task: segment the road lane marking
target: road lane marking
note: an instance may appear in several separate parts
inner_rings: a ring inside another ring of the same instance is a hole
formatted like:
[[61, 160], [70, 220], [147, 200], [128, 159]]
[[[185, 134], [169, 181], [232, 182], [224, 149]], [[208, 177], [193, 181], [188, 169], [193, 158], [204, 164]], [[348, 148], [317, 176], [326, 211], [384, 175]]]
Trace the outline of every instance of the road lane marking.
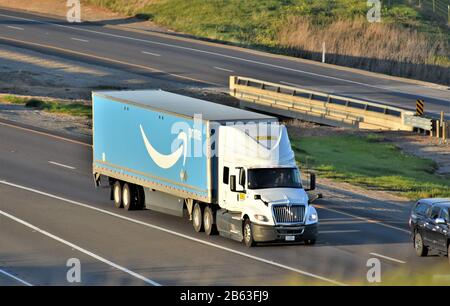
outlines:
[[150, 71], [155, 73], [159, 73], [168, 75], [177, 78], [194, 82], [201, 83], [221, 87], [224, 85], [216, 83], [185, 76], [167, 72], [162, 70], [156, 69], [151, 67], [113, 59], [101, 56], [91, 54], [53, 46], [49, 45], [20, 40], [7, 37], [3, 36], [0, 36], [0, 40], [1, 39], [18, 43], [26, 44], [45, 48], [73, 54], [92, 58], [116, 64], [119, 64], [132, 67]]
[[61, 238], [46, 231], [23, 220], [5, 212], [0, 209], [0, 215], [1, 215], [23, 225], [41, 234], [59, 242], [66, 245], [91, 257], [110, 266], [141, 280], [148, 284], [155, 286], [161, 286], [160, 284], [126, 268], [115, 263], [100, 256], [81, 247]]
[[19, 30], [23, 31], [25, 29], [23, 28], [12, 26], [6, 26], [11, 29]]
[[65, 168], [73, 170], [76, 170], [76, 168], [74, 167], [59, 163], [51, 161], [47, 161], [51, 164]]
[[[103, 32], [81, 28], [57, 24], [50, 22], [42, 21], [26, 18], [3, 14], [0, 14], [0, 16], [21, 20], [23, 20], [35, 22], [74, 30], [87, 32], [112, 37], [125, 39], [164, 46], [186, 50], [207, 54], [223, 57], [265, 66], [309, 75], [321, 77], [363, 86], [371, 88], [374, 88], [390, 92], [395, 92], [404, 94], [404, 92], [402, 91], [387, 87], [383, 87], [336, 77], [306, 71], [297, 69], [290, 68], [278, 65], [247, 59], [215, 52], [207, 51], [199, 49], [187, 47], [166, 43], [159, 42], [136, 38], [115, 34]], [[220, 46], [216, 47], [219, 48]]]
[[71, 40], [82, 42], [87, 43], [89, 43], [89, 40], [82, 39], [78, 38], [71, 38]]
[[13, 279], [22, 284], [26, 286], [31, 286], [29, 287], [33, 286], [33, 285], [26, 281], [17, 277], [17, 276], [11, 274], [1, 269], [0, 270], [0, 274], [2, 274]]
[[376, 253], [372, 253], [374, 252], [370, 253], [370, 255], [371, 255], [382, 258], [388, 260], [392, 261], [397, 263], [406, 264], [406, 262], [401, 260], [400, 260], [390, 257]]
[[362, 217], [348, 213], [344, 212], [334, 209], [328, 208], [322, 205], [316, 204], [318, 205], [313, 205], [317, 208], [333, 212], [351, 217], [360, 220], [364, 221], [368, 223], [375, 224], [388, 228], [396, 230], [404, 233], [409, 235], [410, 231], [399, 227], [387, 224], [377, 220]]
[[357, 233], [362, 231], [360, 230], [336, 230], [332, 231], [319, 231], [319, 234], [333, 234], [350, 233]]
[[84, 142], [78, 141], [63, 137], [54, 135], [49, 133], [39, 131], [29, 128], [22, 127], [15, 125], [2, 122], [0, 122], [0, 125], [25, 131], [30, 132], [44, 136], [50, 137], [56, 139], [65, 141], [84, 146], [91, 147], [93, 146]]
[[157, 57], [159, 57], [162, 55], [155, 53], [148, 52], [146, 51], [142, 51], [143, 54], [149, 55]]
[[328, 278], [279, 263], [243, 252], [196, 238], [171, 230], [155, 225], [134, 219], [127, 217], [105, 210], [85, 204], [48, 193], [31, 188], [1, 180], [0, 179], [0, 184], [31, 192], [37, 194], [51, 198], [99, 212], [108, 215], [124, 220], [150, 228], [158, 230], [163, 232], [169, 234], [189, 240], [228, 252], [248, 258], [270, 265], [313, 278], [336, 285], [345, 286], [346, 284]]
[[282, 81], [280, 81], [280, 83], [286, 85], [296, 87], [302, 88], [302, 86], [298, 84], [288, 82]]
[[219, 67], [213, 67], [214, 69], [223, 71], [231, 73], [235, 72], [232, 70]]

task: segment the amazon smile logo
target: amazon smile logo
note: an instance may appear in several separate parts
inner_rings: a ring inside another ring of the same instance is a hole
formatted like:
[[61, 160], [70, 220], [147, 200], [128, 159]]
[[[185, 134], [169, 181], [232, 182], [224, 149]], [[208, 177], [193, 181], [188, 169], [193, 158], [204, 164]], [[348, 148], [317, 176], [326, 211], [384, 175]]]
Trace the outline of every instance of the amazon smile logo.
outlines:
[[182, 131], [178, 133], [177, 139], [182, 141], [181, 145], [175, 151], [170, 154], [163, 154], [157, 151], [152, 145], [149, 138], [147, 136], [142, 125], [140, 125], [140, 129], [143, 140], [147, 151], [152, 160], [161, 168], [168, 169], [172, 167], [179, 161], [182, 156], [184, 156], [183, 161], [183, 167], [186, 163], [188, 140], [188, 135]]

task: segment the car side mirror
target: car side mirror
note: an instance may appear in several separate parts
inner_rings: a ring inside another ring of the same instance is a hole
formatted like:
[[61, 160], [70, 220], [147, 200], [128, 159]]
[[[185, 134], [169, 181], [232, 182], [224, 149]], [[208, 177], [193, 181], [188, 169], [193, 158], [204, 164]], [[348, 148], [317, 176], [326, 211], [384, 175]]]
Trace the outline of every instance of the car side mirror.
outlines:
[[436, 220], [435, 218], [435, 224], [437, 225], [446, 224], [448, 223], [444, 220], [446, 219], [441, 218], [437, 218]]
[[309, 188], [305, 190], [308, 191], [312, 191], [316, 189], [316, 177], [315, 173], [310, 173], [310, 181]]
[[236, 177], [237, 176], [233, 175], [231, 176], [230, 177], [230, 189], [232, 192], [236, 192]]
[[257, 194], [255, 196], [254, 194], [254, 199], [257, 200], [261, 200], [261, 195]]

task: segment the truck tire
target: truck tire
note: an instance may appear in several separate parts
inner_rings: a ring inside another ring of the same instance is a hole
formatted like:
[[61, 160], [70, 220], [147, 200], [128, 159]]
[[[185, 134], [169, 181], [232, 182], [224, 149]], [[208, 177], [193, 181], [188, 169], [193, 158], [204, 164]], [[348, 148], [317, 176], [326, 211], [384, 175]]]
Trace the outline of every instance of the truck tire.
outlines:
[[248, 247], [253, 247], [255, 244], [253, 237], [253, 233], [251, 221], [248, 219], [246, 219], [244, 223], [243, 230], [243, 240], [244, 244]]
[[217, 232], [217, 228], [215, 222], [215, 211], [208, 205], [207, 205], [204, 210], [203, 217], [203, 221], [205, 233], [208, 235], [215, 235]]
[[194, 229], [196, 232], [200, 232], [204, 231], [203, 222], [203, 210], [202, 206], [198, 203], [195, 203], [192, 214], [192, 221]]
[[142, 186], [136, 186], [137, 205], [136, 208], [140, 210], [146, 209], [145, 208], [145, 192]]
[[122, 198], [123, 208], [128, 211], [130, 210], [134, 210], [136, 208], [137, 204], [137, 200], [136, 187], [133, 185], [126, 183], [125, 183], [122, 188]]
[[121, 181], [115, 181], [115, 182], [112, 186], [112, 192], [114, 204], [116, 208], [121, 208], [123, 207], [122, 198], [122, 186], [120, 182]]
[[416, 232], [414, 240], [414, 245], [417, 256], [424, 257], [428, 255], [428, 248], [423, 244], [423, 240], [422, 235], [418, 232]]

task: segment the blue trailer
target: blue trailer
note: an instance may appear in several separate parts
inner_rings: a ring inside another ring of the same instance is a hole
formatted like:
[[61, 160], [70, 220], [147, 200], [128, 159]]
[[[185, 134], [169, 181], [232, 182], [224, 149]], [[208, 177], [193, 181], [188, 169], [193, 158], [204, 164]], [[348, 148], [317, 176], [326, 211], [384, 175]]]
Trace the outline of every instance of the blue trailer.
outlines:
[[[93, 174], [97, 187], [105, 180], [111, 189], [111, 198], [117, 208], [133, 209], [146, 208], [180, 216], [187, 215], [193, 221], [194, 229], [212, 234], [217, 231], [222, 235], [251, 244], [255, 242], [281, 238], [276, 232], [266, 230], [275, 228], [278, 222], [273, 217], [274, 209], [261, 196], [262, 191], [251, 191], [250, 182], [246, 183], [246, 174], [256, 173], [254, 167], [275, 169], [270, 175], [284, 174], [293, 176], [290, 188], [297, 191], [288, 190], [280, 192], [265, 191], [267, 198], [275, 196], [285, 200], [289, 197], [296, 202], [305, 202], [305, 193], [299, 181], [299, 176], [285, 128], [278, 135], [252, 138], [234, 126], [241, 125], [277, 124], [277, 118], [158, 90], [139, 90], [135, 91], [113, 91], [93, 92]], [[255, 139], [277, 138], [283, 157], [261, 159], [252, 156], [252, 152], [261, 149], [261, 142]], [[306, 224], [307, 203], [295, 208], [288, 202], [289, 210], [296, 211], [291, 219], [275, 215], [283, 226]], [[248, 153], [240, 154], [228, 153], [230, 148], [247, 147], [249, 139], [254, 148]], [[252, 241], [244, 241], [244, 224], [252, 222]], [[278, 209], [282, 203], [278, 203], [276, 211], [285, 216], [285, 212]], [[264, 211], [265, 218], [257, 211]], [[298, 231], [304, 233], [304, 227]], [[267, 203], [263, 208], [260, 203]]]

